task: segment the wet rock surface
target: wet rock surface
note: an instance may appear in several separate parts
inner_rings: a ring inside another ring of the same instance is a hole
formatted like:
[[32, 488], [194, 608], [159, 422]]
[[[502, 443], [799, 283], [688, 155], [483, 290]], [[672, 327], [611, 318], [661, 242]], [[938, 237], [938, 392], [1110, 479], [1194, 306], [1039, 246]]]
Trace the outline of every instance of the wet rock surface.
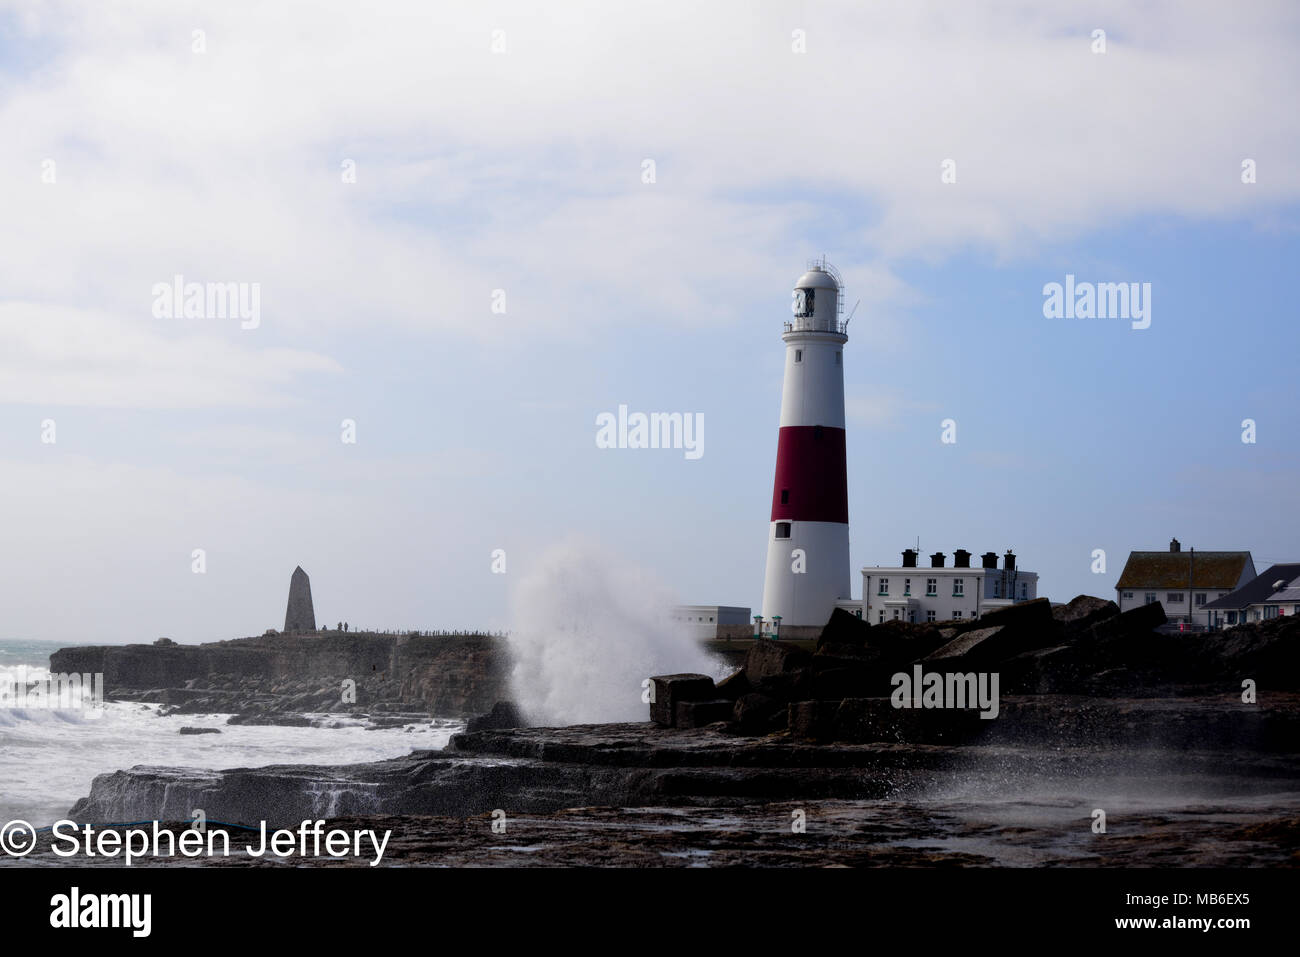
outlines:
[[[500, 712], [453, 738], [447, 749], [354, 766], [288, 766], [219, 771], [141, 766], [101, 776], [69, 815], [79, 821], [185, 820], [199, 807], [213, 820], [292, 826], [311, 818], [395, 829], [391, 863], [620, 866], [906, 864], [1277, 866], [1300, 864], [1300, 620], [1278, 620], [1207, 635], [1159, 635], [1153, 630], [1165, 620], [1158, 604], [1120, 614], [1112, 603], [1082, 596], [1064, 607], [1029, 601], [967, 623], [869, 625], [848, 615], [832, 619], [814, 650], [782, 642], [756, 642], [736, 675], [717, 683], [702, 674], [655, 677], [654, 721], [555, 728], [502, 727], [514, 717]], [[994, 672], [1002, 679], [997, 717], [985, 720], [975, 708], [900, 708], [892, 697], [891, 676], [915, 668], [947, 672]], [[1107, 813], [1107, 833], [1091, 830], [1097, 808]], [[504, 835], [490, 828], [494, 810], [509, 820]], [[795, 811], [805, 814], [807, 833], [790, 830]]]

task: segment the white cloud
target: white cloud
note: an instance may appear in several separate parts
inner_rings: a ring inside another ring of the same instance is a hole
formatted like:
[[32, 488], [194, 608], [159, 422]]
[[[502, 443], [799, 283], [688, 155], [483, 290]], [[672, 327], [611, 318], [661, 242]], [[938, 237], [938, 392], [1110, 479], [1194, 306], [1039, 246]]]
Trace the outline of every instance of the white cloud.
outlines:
[[[295, 401], [291, 388], [298, 377], [342, 370], [336, 360], [314, 353], [275, 347], [259, 348], [256, 330], [239, 330], [237, 320], [146, 320], [129, 322], [104, 313], [36, 303], [0, 303], [0, 402], [57, 406], [93, 406], [119, 408], [161, 408], [246, 407], [290, 404]], [[227, 324], [226, 334], [196, 332], [167, 335], [180, 324]]]
[[[1144, 213], [1269, 218], [1269, 208], [1300, 196], [1300, 121], [1286, 94], [1297, 85], [1293, 16], [1276, 3], [1229, 10], [1215, 4], [1093, 5], [1080, 11], [1023, 4], [826, 4], [800, 11], [742, 3], [640, 7], [506, 3], [436, 17], [427, 3], [387, 4], [382, 14], [347, 4], [316, 4], [288, 13], [267, 4], [236, 2], [189, 8], [143, 0], [122, 11], [97, 5], [15, 3], [16, 19], [58, 52], [47, 70], [6, 86], [0, 117], [6, 143], [0, 189], [10, 227], [0, 251], [0, 282], [15, 296], [108, 307], [126, 316], [144, 308], [139, 290], [178, 271], [199, 280], [261, 281], [275, 328], [400, 326], [490, 336], [489, 291], [505, 287], [529, 334], [581, 327], [573, 321], [728, 321], [728, 305], [759, 276], [790, 273], [789, 261], [847, 225], [863, 243], [840, 258], [867, 264], [978, 247], [1009, 257]], [[1091, 54], [1089, 33], [1099, 23], [1109, 31], [1108, 53]], [[1241, 158], [1260, 162], [1257, 186], [1238, 182]], [[488, 48], [491, 29], [506, 30], [509, 53], [494, 56]], [[58, 160], [58, 185], [39, 183], [39, 162]], [[813, 200], [831, 193], [860, 203], [856, 213]], [[808, 54], [790, 52], [791, 29], [807, 30]], [[342, 159], [357, 161], [358, 183], [340, 183]], [[956, 160], [958, 183], [940, 183], [939, 163]], [[656, 159], [658, 182], [640, 183], [640, 162]], [[190, 31], [207, 30], [207, 53], [190, 52]]]

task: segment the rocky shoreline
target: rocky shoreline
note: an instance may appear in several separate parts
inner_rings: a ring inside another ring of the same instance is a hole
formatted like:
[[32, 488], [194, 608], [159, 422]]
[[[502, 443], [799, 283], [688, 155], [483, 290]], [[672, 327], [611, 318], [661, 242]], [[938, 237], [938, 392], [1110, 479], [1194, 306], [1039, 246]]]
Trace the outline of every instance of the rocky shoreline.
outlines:
[[[755, 643], [739, 671], [720, 683], [699, 674], [654, 677], [649, 722], [548, 728], [508, 727], [522, 721], [506, 704], [453, 738], [447, 749], [352, 766], [282, 766], [216, 771], [140, 766], [100, 776], [68, 815], [78, 822], [186, 821], [196, 807], [214, 821], [287, 826], [310, 819], [392, 821], [400, 851], [389, 863], [678, 865], [687, 863], [1020, 864], [1190, 863], [1294, 866], [1300, 862], [1300, 684], [1296, 622], [1268, 622], [1210, 636], [1157, 635], [1159, 606], [1120, 615], [1112, 603], [1082, 598], [1056, 609], [1033, 601], [971, 624], [869, 626], [836, 613], [813, 649], [782, 642]], [[891, 676], [911, 670], [998, 674], [1003, 684], [993, 721], [975, 707], [907, 708], [890, 692]], [[822, 828], [817, 839], [791, 840], [789, 820], [796, 810]], [[1098, 808], [1111, 815], [1113, 839], [1098, 843], [1092, 823]], [[505, 838], [488, 826], [499, 819], [518, 822]]]
[[888, 741], [820, 744], [787, 736], [739, 737], [719, 727], [676, 731], [645, 723], [481, 731], [456, 735], [444, 751], [417, 751], [403, 758], [349, 766], [284, 766], [216, 771], [140, 766], [96, 778], [90, 795], [70, 810], [71, 819], [89, 823], [186, 819], [194, 807], [228, 823], [287, 822], [352, 815], [478, 815], [501, 809], [511, 813], [547, 813], [580, 806], [744, 806], [782, 800], [891, 798], [923, 786], [951, 784], [976, 771], [1015, 777], [1102, 777], [1133, 773], [1154, 777], [1192, 774], [1212, 778], [1271, 782], [1278, 789], [1300, 791], [1300, 755], [1280, 747], [1218, 746], [1203, 730], [1237, 723], [1241, 730], [1264, 728], [1264, 739], [1295, 727], [1300, 715], [1300, 696], [1289, 695], [1266, 708], [1262, 725], [1233, 702], [1199, 700], [1176, 704], [1164, 699], [1096, 702], [1007, 701], [1019, 727], [977, 744], [934, 744]]

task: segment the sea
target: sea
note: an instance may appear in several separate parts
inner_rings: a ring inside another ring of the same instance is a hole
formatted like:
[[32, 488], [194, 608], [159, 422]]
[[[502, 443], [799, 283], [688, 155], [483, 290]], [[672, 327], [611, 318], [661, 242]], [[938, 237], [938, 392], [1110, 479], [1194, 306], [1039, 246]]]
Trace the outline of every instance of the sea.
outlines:
[[[418, 749], [441, 749], [465, 724], [455, 719], [438, 719], [397, 728], [369, 728], [364, 720], [343, 715], [331, 719], [329, 727], [227, 726], [225, 714], [159, 716], [159, 705], [109, 701], [98, 716], [79, 710], [0, 708], [0, 824], [17, 818], [40, 829], [65, 817], [75, 801], [87, 795], [95, 776], [139, 765], [219, 769], [287, 764], [352, 764], [397, 757]], [[49, 654], [68, 643], [0, 639], [0, 681], [15, 681], [20, 674], [29, 682], [48, 676]], [[184, 726], [220, 728], [220, 734], [182, 735], [178, 731]]]

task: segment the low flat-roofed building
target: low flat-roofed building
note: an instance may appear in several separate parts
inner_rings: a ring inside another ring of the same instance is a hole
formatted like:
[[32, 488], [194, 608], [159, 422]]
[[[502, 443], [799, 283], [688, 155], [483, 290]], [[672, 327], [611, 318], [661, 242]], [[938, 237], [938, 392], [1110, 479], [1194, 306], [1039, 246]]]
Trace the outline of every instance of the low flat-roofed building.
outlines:
[[674, 607], [671, 612], [671, 618], [675, 621], [685, 622], [691, 636], [702, 639], [711, 639], [723, 637], [738, 637], [735, 626], [745, 626], [748, 633], [752, 633], [753, 624], [749, 606], [683, 605]]

